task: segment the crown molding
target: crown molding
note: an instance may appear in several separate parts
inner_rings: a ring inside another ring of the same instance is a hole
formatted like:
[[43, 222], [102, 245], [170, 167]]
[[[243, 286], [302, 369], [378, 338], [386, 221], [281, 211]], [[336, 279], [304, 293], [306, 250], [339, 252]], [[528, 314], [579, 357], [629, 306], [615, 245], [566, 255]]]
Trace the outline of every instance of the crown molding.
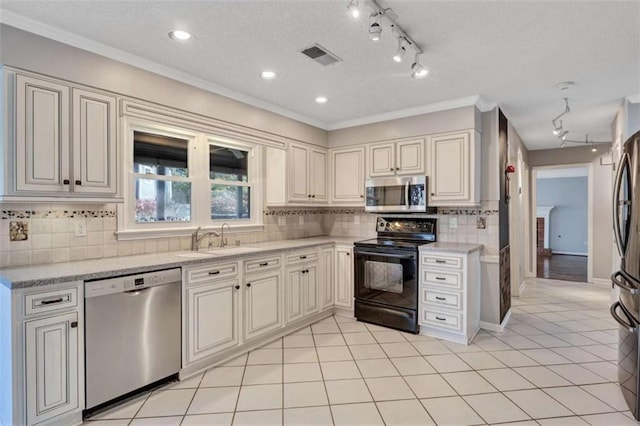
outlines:
[[627, 96], [626, 98], [628, 102], [633, 103], [640, 103], [640, 92], [639, 94], [631, 95]]
[[13, 27], [102, 56], [190, 85], [218, 95], [226, 97], [321, 129], [327, 130], [327, 124], [303, 115], [228, 88], [224, 87], [175, 69], [140, 57], [132, 54], [66, 31], [0, 8], [0, 23]]
[[498, 106], [498, 103], [494, 101], [495, 102], [488, 102], [484, 100], [481, 96], [478, 96], [478, 99], [476, 103], [476, 107], [478, 108], [480, 112], [485, 112], [490, 111], [494, 109]]

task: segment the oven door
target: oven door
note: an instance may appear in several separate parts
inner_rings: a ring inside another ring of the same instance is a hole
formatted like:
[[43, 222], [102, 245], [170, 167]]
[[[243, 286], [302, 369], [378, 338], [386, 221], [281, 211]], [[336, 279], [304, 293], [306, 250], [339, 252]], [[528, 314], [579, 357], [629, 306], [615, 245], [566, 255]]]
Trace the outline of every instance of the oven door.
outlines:
[[378, 304], [412, 310], [417, 310], [418, 297], [417, 292], [418, 285], [417, 264], [417, 254], [413, 251], [355, 247], [355, 300], [374, 302]]

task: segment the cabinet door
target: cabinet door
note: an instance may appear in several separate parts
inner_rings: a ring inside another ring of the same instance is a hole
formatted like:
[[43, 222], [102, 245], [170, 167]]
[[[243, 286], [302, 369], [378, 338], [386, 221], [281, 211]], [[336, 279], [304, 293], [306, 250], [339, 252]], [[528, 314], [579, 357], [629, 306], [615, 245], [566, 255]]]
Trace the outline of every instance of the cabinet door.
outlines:
[[286, 320], [286, 324], [302, 318], [304, 313], [303, 310], [303, 286], [304, 274], [302, 273], [303, 269], [299, 267], [295, 268], [287, 268], [285, 272], [285, 298]]
[[396, 171], [398, 175], [425, 175], [424, 158], [424, 139], [418, 139], [416, 140], [411, 140], [398, 142], [396, 146], [397, 152], [397, 162], [396, 166], [400, 169]]
[[74, 88], [73, 93], [73, 192], [85, 193], [116, 194], [117, 162], [116, 99], [113, 97]]
[[70, 187], [68, 183], [69, 175], [69, 87], [47, 81], [21, 75], [16, 75], [16, 108], [15, 112], [16, 138], [15, 144], [16, 166], [16, 191], [68, 192]]
[[310, 171], [309, 180], [311, 197], [313, 202], [325, 202], [328, 200], [327, 187], [327, 151], [312, 149], [310, 155]]
[[282, 323], [282, 293], [281, 273], [278, 271], [268, 274], [245, 277], [245, 302], [244, 306], [245, 314], [245, 338], [248, 339], [259, 336], [267, 332], [281, 327]]
[[187, 306], [187, 356], [186, 365], [225, 349], [235, 346], [239, 343], [238, 323], [239, 303], [238, 295], [239, 289], [238, 281], [233, 280], [225, 283], [207, 284], [195, 287], [191, 287], [186, 290]]
[[347, 202], [360, 204], [364, 204], [364, 183], [365, 179], [364, 156], [364, 148], [351, 149], [332, 152], [332, 202]]
[[27, 424], [32, 425], [79, 408], [78, 393], [79, 384], [78, 369], [78, 331], [77, 324], [78, 316], [77, 312], [64, 314], [25, 322], [25, 352]]
[[396, 173], [395, 148], [395, 143], [369, 146], [369, 154], [368, 163], [369, 171], [368, 175], [371, 177], [394, 176]]
[[469, 149], [469, 133], [434, 137], [431, 140], [432, 148], [431, 179], [429, 183], [431, 190], [431, 200], [436, 204], [441, 201], [443, 202], [454, 201], [462, 201], [469, 200], [470, 196], [469, 189], [469, 158], [470, 154]]
[[265, 203], [268, 205], [285, 205], [287, 200], [286, 195], [286, 150], [268, 147], [265, 150]]
[[322, 250], [321, 255], [322, 269], [319, 278], [320, 309], [323, 310], [334, 305], [334, 276], [335, 272], [334, 267], [334, 254], [335, 250], [332, 248], [327, 248]]
[[289, 151], [289, 174], [288, 178], [289, 186], [289, 192], [288, 197], [290, 201], [304, 201], [306, 202], [310, 200], [310, 196], [308, 180], [308, 148], [306, 147], [294, 144], [290, 144]]
[[309, 265], [304, 270], [303, 279], [304, 289], [305, 291], [303, 300], [304, 314], [307, 315], [319, 311], [318, 282], [318, 265]]
[[353, 263], [352, 248], [338, 247], [336, 250], [337, 265], [336, 270], [336, 280], [335, 305], [352, 309], [353, 307]]

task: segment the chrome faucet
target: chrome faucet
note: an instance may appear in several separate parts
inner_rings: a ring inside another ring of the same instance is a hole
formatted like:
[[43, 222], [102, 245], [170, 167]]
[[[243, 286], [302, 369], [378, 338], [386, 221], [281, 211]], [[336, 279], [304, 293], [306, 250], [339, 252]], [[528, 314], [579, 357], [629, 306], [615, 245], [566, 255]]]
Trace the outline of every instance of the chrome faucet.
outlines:
[[227, 223], [223, 223], [221, 227], [221, 231], [219, 247], [222, 248], [228, 245], [227, 240], [224, 236], [224, 229], [225, 225], [227, 226], [229, 233], [231, 230], [230, 225]]
[[[201, 229], [200, 225], [192, 234], [191, 239], [191, 250], [194, 251], [198, 251], [200, 243], [204, 238], [210, 236], [214, 236], [219, 237], [220, 235], [218, 232], [214, 231], [209, 231], [200, 235], [199, 236], [199, 232]], [[211, 248], [211, 242], [208, 247]]]

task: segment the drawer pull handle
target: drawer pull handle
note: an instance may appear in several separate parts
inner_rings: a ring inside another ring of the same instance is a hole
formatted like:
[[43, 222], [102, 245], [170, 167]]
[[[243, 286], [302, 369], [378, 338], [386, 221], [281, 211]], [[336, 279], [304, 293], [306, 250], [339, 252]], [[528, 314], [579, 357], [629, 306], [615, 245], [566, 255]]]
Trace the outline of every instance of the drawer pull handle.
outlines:
[[442, 321], [446, 321], [446, 318], [442, 318], [437, 316], [436, 317], [435, 316], [436, 320]]
[[70, 327], [73, 328], [77, 328], [78, 326], [78, 322], [76, 321], [74, 321], [70, 323]]
[[64, 179], [63, 181], [63, 185], [69, 185], [70, 183], [69, 179]]
[[444, 297], [436, 296], [435, 299], [443, 301], [446, 301], [446, 298]]
[[436, 259], [435, 262], [441, 264], [445, 264], [446, 262], [446, 260], [444, 260]]
[[442, 281], [446, 281], [446, 277], [442, 277], [436, 276], [435, 279], [438, 280]]
[[219, 269], [218, 271], [211, 271], [207, 274], [212, 275], [216, 275], [220, 274], [220, 273]]
[[82, 185], [82, 184], [81, 180], [75, 180], [75, 185], [79, 185], [78, 186]]
[[261, 267], [268, 266], [269, 263], [267, 262], [263, 262], [265, 263], [260, 263], [259, 266]]
[[305, 259], [308, 257], [305, 255], [303, 255], [298, 257], [301, 259]]
[[41, 303], [43, 305], [48, 305], [60, 303], [63, 301], [63, 298], [56, 298], [58, 299], [42, 300]]

